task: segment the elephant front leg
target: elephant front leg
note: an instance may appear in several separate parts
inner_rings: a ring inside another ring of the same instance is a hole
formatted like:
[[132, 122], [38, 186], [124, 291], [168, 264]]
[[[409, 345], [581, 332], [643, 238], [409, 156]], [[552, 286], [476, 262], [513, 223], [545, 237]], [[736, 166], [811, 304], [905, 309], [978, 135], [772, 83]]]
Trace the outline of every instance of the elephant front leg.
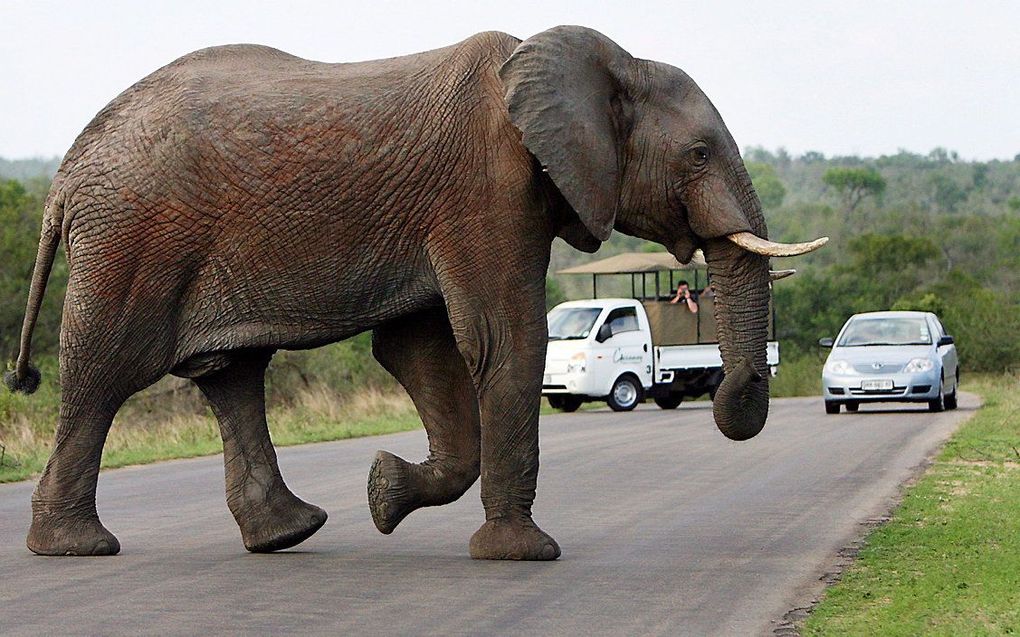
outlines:
[[391, 533], [407, 514], [421, 507], [442, 505], [455, 501], [475, 482], [479, 474], [479, 418], [477, 397], [468, 371], [455, 343], [445, 308], [438, 308], [402, 318], [379, 327], [373, 332], [373, 353], [380, 362], [402, 385], [411, 397], [422, 420], [429, 438], [429, 457], [417, 465], [385, 451], [379, 451], [369, 473], [368, 488], [369, 507], [376, 527], [383, 533]]
[[228, 506], [239, 526], [245, 547], [251, 552], [268, 552], [288, 548], [305, 540], [321, 527], [327, 519], [325, 511], [300, 499], [291, 492], [282, 478], [267, 427], [264, 397], [264, 374], [272, 352], [259, 351], [231, 352], [231, 363], [223, 370], [194, 380], [208, 400], [218, 420], [223, 441], [227, 500]]
[[[452, 320], [457, 329], [458, 343], [475, 380], [479, 400], [481, 421], [481, 497], [487, 521], [470, 539], [470, 556], [476, 559], [552, 560], [560, 557], [560, 548], [553, 538], [540, 529], [532, 519], [531, 509], [535, 498], [539, 463], [539, 445], [538, 430], [542, 375], [544, 367], [547, 334], [541, 295], [537, 299], [525, 298], [514, 304], [514, 298], [504, 297], [510, 304], [494, 304], [471, 320]], [[468, 318], [472, 313], [457, 311], [457, 317]]]

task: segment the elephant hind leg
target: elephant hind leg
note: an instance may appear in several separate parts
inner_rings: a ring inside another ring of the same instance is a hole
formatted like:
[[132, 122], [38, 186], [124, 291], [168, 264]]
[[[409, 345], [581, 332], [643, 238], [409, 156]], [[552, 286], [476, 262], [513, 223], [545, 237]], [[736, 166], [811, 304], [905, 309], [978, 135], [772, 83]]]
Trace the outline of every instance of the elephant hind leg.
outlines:
[[116, 537], [100, 523], [96, 507], [96, 489], [103, 446], [113, 419], [119, 405], [75, 403], [70, 400], [73, 389], [65, 388], [65, 395], [62, 401], [54, 448], [32, 497], [32, 521], [26, 543], [30, 551], [42, 555], [75, 555], [80, 556], [113, 555], [119, 552], [120, 544]]
[[229, 364], [215, 372], [196, 378], [196, 383], [208, 400], [219, 423], [224, 451], [227, 504], [239, 527], [245, 547], [251, 552], [270, 552], [291, 547], [307, 539], [323, 525], [328, 517], [325, 511], [298, 498], [287, 487], [279, 470], [276, 454], [269, 436], [265, 410], [264, 387], [264, 374], [272, 355], [272, 351], [258, 350], [229, 352]]
[[421, 507], [443, 505], [457, 500], [477, 480], [479, 473], [480, 428], [477, 395], [466, 365], [456, 345], [445, 309], [440, 308], [422, 312], [390, 322], [376, 329], [373, 335], [373, 351], [376, 358], [408, 391], [421, 417], [428, 435], [430, 451], [428, 458], [419, 464], [410, 463], [386, 451], [378, 452], [369, 474], [368, 499], [374, 523], [382, 533], [391, 533], [407, 514]]

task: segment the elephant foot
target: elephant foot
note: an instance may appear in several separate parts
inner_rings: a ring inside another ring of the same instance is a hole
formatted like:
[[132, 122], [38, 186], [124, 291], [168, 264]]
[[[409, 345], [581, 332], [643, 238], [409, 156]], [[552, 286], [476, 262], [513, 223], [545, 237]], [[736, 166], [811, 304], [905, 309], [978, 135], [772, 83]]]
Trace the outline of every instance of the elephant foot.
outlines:
[[50, 515], [35, 513], [26, 541], [28, 549], [34, 553], [47, 556], [91, 556], [114, 555], [120, 551], [120, 544], [116, 537], [102, 525], [97, 516], [77, 517]]
[[324, 510], [314, 505], [304, 502], [286, 490], [286, 495], [282, 495], [258, 508], [257, 512], [251, 508], [244, 515], [234, 515], [240, 528], [244, 546], [249, 552], [264, 553], [286, 549], [303, 542], [324, 525], [328, 516]]
[[543, 531], [529, 518], [516, 518], [508, 517], [488, 520], [471, 538], [469, 548], [472, 559], [547, 561], [557, 559], [561, 554], [560, 548], [554, 539]]
[[410, 463], [386, 451], [378, 451], [369, 472], [368, 485], [368, 502], [373, 521], [377, 529], [384, 534], [390, 534], [407, 515], [421, 506], [416, 497], [412, 494], [410, 472]]

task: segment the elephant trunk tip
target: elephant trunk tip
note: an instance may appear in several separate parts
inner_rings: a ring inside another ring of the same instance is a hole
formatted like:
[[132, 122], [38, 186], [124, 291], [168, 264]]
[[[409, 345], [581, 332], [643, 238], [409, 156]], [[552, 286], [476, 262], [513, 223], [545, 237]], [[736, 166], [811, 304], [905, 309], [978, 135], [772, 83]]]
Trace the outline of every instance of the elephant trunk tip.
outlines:
[[768, 380], [756, 371], [748, 361], [744, 360], [726, 375], [714, 398], [713, 415], [718, 428], [727, 438], [737, 441], [744, 441], [754, 437], [764, 428], [768, 413]]

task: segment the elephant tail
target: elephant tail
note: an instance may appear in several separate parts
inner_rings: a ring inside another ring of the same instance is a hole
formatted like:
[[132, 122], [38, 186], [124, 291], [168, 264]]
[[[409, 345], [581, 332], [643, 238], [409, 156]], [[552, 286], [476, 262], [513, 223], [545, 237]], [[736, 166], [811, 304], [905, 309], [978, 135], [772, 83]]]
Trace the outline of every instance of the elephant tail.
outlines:
[[31, 339], [39, 315], [42, 302], [56, 252], [61, 240], [63, 216], [63, 196], [56, 184], [47, 200], [44, 212], [40, 239], [22, 329], [19, 354], [14, 369], [5, 373], [3, 379], [5, 384], [11, 391], [32, 394], [38, 387], [41, 380], [41, 374], [38, 369], [30, 364]]

